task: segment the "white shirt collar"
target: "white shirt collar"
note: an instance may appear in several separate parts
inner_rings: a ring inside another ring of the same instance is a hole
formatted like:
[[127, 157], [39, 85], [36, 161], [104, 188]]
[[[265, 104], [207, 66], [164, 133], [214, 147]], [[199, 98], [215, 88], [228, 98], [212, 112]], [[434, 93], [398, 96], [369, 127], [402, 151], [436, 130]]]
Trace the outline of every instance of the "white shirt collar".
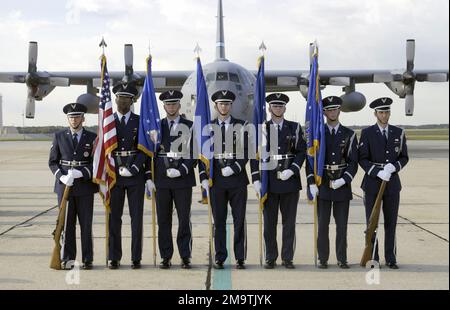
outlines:
[[282, 128], [283, 128], [284, 119], [282, 119], [280, 123], [276, 123], [273, 119], [272, 122], [275, 127], [279, 125], [281, 129]]
[[72, 138], [73, 136], [73, 134], [77, 134], [77, 137], [78, 141], [79, 141], [83, 132], [83, 128], [77, 132], [72, 131], [71, 127], [70, 129], [70, 131]]
[[218, 122], [220, 126], [224, 121], [225, 123], [225, 125], [229, 125], [231, 121], [231, 116], [227, 116], [229, 117], [224, 120], [222, 120], [218, 118]]
[[332, 132], [332, 129], [334, 128], [335, 130], [336, 135], [340, 126], [340, 123], [339, 123], [334, 127], [332, 127], [328, 124], [327, 125], [327, 126], [331, 135]]
[[131, 110], [129, 111], [124, 115], [122, 114], [118, 111], [116, 113], [118, 117], [119, 123], [121, 120], [123, 115], [124, 117], [125, 115], [125, 123], [127, 124], [129, 119], [130, 119], [131, 114]]
[[389, 125], [388, 125], [383, 129], [377, 122], [377, 125], [381, 133], [384, 131], [382, 130], [386, 130], [386, 134], [388, 134]]
[[[177, 118], [172, 121], [174, 121], [174, 125], [178, 124], [180, 120], [180, 116], [177, 117]], [[169, 120], [167, 117], [167, 121], [170, 127], [170, 124], [172, 120]]]

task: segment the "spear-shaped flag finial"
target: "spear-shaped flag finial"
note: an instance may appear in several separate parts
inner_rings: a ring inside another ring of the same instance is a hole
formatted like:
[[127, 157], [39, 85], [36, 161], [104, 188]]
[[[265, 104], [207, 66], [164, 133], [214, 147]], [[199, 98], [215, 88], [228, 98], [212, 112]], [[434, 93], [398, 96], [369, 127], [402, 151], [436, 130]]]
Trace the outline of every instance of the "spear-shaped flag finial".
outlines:
[[196, 46], [194, 50], [194, 51], [199, 59], [200, 55], [200, 54], [202, 50], [200, 47], [198, 41], [196, 45]]
[[102, 37], [102, 39], [99, 45], [99, 47], [100, 47], [102, 48], [102, 52], [104, 55], [105, 47], [107, 47], [107, 45], [104, 39], [104, 37]]
[[264, 56], [265, 52], [267, 49], [266, 45], [265, 44], [263, 40], [260, 46], [259, 45], [259, 49], [261, 52], [262, 56]]

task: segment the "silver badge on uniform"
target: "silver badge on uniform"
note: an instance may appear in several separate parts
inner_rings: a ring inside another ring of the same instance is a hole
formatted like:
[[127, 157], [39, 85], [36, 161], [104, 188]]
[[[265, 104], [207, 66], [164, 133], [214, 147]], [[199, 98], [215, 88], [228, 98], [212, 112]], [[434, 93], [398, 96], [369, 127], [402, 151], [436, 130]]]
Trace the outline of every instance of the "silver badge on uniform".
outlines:
[[89, 152], [85, 151], [87, 152], [84, 152], [84, 155], [83, 153], [84, 157], [89, 157]]
[[395, 152], [399, 152], [399, 147], [395, 147]]

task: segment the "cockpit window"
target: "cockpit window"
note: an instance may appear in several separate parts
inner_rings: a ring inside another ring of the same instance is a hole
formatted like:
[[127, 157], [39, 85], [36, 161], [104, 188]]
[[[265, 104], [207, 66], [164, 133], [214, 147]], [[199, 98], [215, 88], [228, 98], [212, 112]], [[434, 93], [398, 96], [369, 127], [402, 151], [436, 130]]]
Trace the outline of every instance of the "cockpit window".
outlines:
[[217, 72], [216, 79], [218, 81], [225, 81], [229, 80], [228, 75], [228, 73], [226, 72]]
[[238, 75], [235, 73], [230, 73], [230, 79], [231, 81], [236, 83], [240, 83], [240, 81]]

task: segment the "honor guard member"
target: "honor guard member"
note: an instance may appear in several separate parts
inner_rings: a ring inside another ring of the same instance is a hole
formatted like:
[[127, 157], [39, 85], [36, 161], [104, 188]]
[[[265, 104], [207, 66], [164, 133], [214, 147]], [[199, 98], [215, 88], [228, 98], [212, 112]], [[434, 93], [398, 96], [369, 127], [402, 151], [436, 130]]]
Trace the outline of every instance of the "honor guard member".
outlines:
[[[212, 120], [212, 124], [219, 126], [221, 135], [214, 140], [213, 179], [213, 184], [210, 190], [211, 203], [214, 218], [215, 262], [215, 269], [224, 269], [223, 264], [228, 255], [226, 244], [226, 222], [228, 210], [228, 202], [230, 205], [233, 219], [234, 229], [234, 251], [237, 269], [245, 269], [245, 263], [247, 247], [245, 214], [246, 216], [247, 186], [249, 183], [245, 167], [247, 160], [247, 151], [248, 135], [243, 133], [246, 122], [235, 118], [231, 116], [231, 112], [232, 104], [235, 99], [235, 93], [225, 90], [220, 90], [213, 94], [211, 98], [215, 104], [215, 108], [218, 114], [218, 118]], [[204, 164], [199, 161], [200, 173], [200, 178], [202, 186], [206, 191], [209, 187], [208, 178], [206, 174]], [[238, 126], [242, 126], [239, 130]]]
[[327, 122], [325, 126], [325, 133], [326, 153], [322, 181], [319, 188], [315, 185], [314, 172], [308, 163], [306, 166], [307, 180], [311, 194], [317, 196], [318, 226], [318, 237], [317, 241], [319, 260], [319, 268], [324, 269], [328, 267], [327, 263], [329, 256], [329, 225], [332, 210], [336, 225], [336, 254], [339, 268], [348, 269], [347, 258], [347, 227], [350, 201], [353, 197], [352, 194], [351, 183], [358, 169], [358, 158], [357, 139], [354, 131], [344, 126], [339, 121], [340, 109], [343, 100], [339, 97], [331, 96], [323, 99], [323, 109]]
[[[374, 114], [377, 119], [377, 124], [362, 130], [359, 147], [359, 163], [366, 173], [363, 179], [361, 187], [364, 192], [364, 201], [366, 213], [366, 220], [368, 222], [382, 181], [387, 181], [382, 201], [384, 220], [385, 242], [384, 248], [386, 265], [392, 269], [398, 269], [396, 254], [396, 228], [400, 197], [401, 185], [400, 178], [398, 173], [405, 167], [409, 159], [407, 149], [405, 133], [403, 129], [389, 124], [391, 99], [389, 98], [380, 98], [370, 103], [370, 108], [375, 110]], [[375, 249], [375, 260], [379, 262], [378, 245]]]
[[109, 231], [109, 269], [115, 269], [119, 268], [122, 255], [121, 233], [123, 208], [124, 208], [125, 196], [127, 196], [131, 221], [132, 234], [131, 251], [132, 269], [139, 269], [141, 266], [143, 221], [143, 208], [146, 180], [149, 176], [145, 172], [146, 155], [137, 149], [138, 139], [139, 116], [131, 112], [130, 108], [138, 91], [134, 85], [130, 84], [118, 84], [113, 88], [113, 92], [116, 96], [117, 112], [114, 114], [118, 145], [116, 149], [113, 153], [117, 177], [116, 184], [111, 190], [110, 207], [111, 209]]
[[[264, 226], [265, 254], [266, 260], [265, 269], [274, 269], [278, 257], [277, 234], [278, 210], [281, 211], [283, 227], [282, 232], [282, 248], [281, 252], [282, 264], [289, 269], [294, 269], [293, 260], [295, 248], [295, 235], [297, 206], [299, 199], [299, 193], [301, 189], [300, 170], [305, 159], [306, 143], [303, 136], [301, 124], [284, 119], [286, 105], [289, 101], [289, 97], [281, 93], [275, 93], [266, 97], [266, 101], [269, 105], [269, 110], [271, 114], [271, 120], [266, 122], [267, 142], [267, 151], [271, 156], [263, 158], [263, 162], [276, 162], [276, 168], [269, 170], [268, 185], [268, 195], [264, 210]], [[260, 193], [261, 186], [259, 173], [257, 161], [252, 161], [252, 179], [256, 193]], [[270, 149], [271, 137], [278, 137], [278, 142], [274, 149]]]
[[177, 243], [182, 262], [181, 268], [191, 269], [190, 263], [192, 248], [192, 236], [190, 216], [191, 216], [192, 188], [196, 185], [194, 170], [196, 162], [193, 158], [192, 147], [192, 122], [180, 116], [180, 100], [184, 95], [179, 91], [174, 90], [162, 93], [159, 98], [163, 102], [167, 117], [161, 120], [161, 141], [154, 165], [155, 174], [158, 228], [158, 237], [159, 249], [162, 260], [159, 268], [168, 269], [171, 265], [171, 260], [174, 252], [172, 234], [172, 216], [174, 203], [178, 217], [178, 224]]
[[84, 121], [84, 114], [87, 110], [86, 106], [78, 103], [71, 103], [62, 108], [68, 119], [69, 128], [55, 133], [49, 157], [49, 166], [56, 179], [55, 183], [54, 190], [58, 197], [58, 205], [60, 205], [64, 193], [65, 185], [71, 187], [66, 212], [66, 220], [63, 237], [64, 243], [62, 250], [62, 259], [63, 269], [70, 268], [69, 264], [72, 264], [76, 257], [76, 225], [77, 217], [80, 225], [82, 252], [83, 269], [92, 269], [93, 255], [92, 225], [93, 217], [93, 213], [94, 193], [98, 192], [98, 186], [90, 180], [92, 180], [93, 144], [96, 138], [96, 134], [85, 130], [82, 125]]

